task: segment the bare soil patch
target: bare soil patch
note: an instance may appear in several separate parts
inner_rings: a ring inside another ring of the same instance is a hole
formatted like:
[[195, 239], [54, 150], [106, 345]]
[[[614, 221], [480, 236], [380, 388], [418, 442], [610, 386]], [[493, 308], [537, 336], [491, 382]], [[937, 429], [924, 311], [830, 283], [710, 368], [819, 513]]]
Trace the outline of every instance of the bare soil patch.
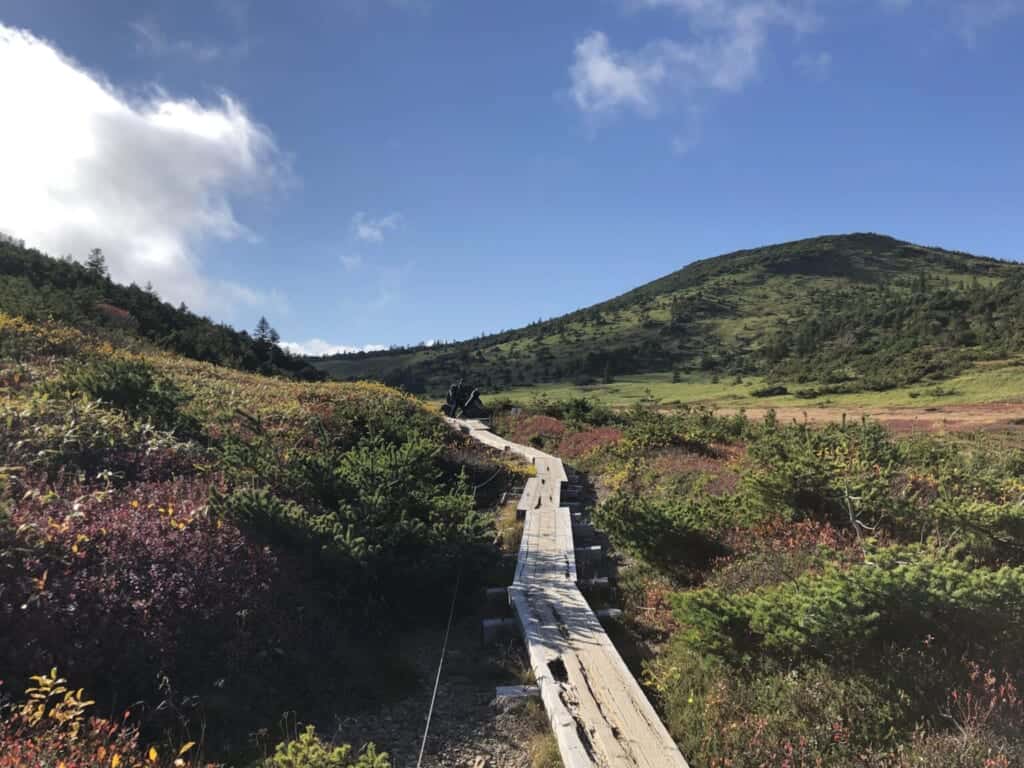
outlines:
[[[779, 407], [774, 410], [779, 420], [785, 422], [793, 421], [819, 424], [842, 421], [844, 414], [847, 420], [868, 417], [878, 421], [897, 434], [999, 430], [1007, 429], [1024, 430], [1024, 402], [1005, 402], [1001, 403], [967, 404], [921, 407]], [[771, 408], [749, 408], [744, 410], [751, 419], [762, 419]], [[735, 414], [739, 409], [724, 408], [717, 411], [721, 415]]]
[[[524, 717], [520, 711], [499, 712], [492, 704], [496, 685], [518, 684], [502, 667], [506, 662], [499, 647], [481, 648], [479, 616], [470, 615], [457, 622], [453, 627], [439, 688], [423, 765], [432, 768], [529, 768], [531, 741], [538, 732], [536, 718]], [[360, 743], [371, 740], [389, 752], [395, 768], [413, 768], [416, 763], [437, 666], [443, 629], [432, 630], [419, 630], [403, 638], [402, 656], [413, 660], [419, 681], [416, 691], [402, 700], [374, 712], [340, 719], [335, 730], [336, 740]]]

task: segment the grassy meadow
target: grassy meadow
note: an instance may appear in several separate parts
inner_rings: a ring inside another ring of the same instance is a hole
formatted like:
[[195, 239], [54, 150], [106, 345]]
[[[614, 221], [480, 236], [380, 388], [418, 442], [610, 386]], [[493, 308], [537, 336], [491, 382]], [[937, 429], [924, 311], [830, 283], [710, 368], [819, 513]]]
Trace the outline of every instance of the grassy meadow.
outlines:
[[983, 403], [1024, 402], [1024, 359], [981, 362], [955, 376], [940, 382], [899, 387], [888, 390], [839, 393], [807, 398], [792, 394], [761, 397], [752, 394], [757, 390], [770, 386], [782, 385], [794, 393], [802, 387], [799, 383], [780, 381], [768, 382], [761, 376], [730, 376], [706, 373], [678, 374], [676, 382], [672, 373], [655, 373], [621, 377], [608, 384], [575, 385], [571, 383], [540, 384], [528, 387], [511, 388], [488, 394], [491, 399], [527, 403], [537, 398], [556, 400], [585, 397], [603, 405], [619, 408], [646, 402], [665, 406], [684, 405], [702, 405], [715, 408], [913, 407], [948, 406]]

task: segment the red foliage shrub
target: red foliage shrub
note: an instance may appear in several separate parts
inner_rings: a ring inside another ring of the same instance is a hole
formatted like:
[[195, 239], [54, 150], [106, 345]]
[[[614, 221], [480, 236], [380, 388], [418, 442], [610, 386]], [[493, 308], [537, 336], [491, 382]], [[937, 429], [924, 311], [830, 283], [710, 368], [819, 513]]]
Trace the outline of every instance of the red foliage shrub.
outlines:
[[112, 764], [124, 768], [157, 768], [172, 762], [149, 761], [138, 744], [138, 731], [107, 720], [92, 717], [75, 739], [65, 729], [53, 728], [41, 730], [29, 728], [16, 717], [6, 721], [0, 721], [0, 768], [56, 768], [62, 765], [68, 768], [110, 768]]
[[520, 443], [527, 444], [534, 438], [557, 438], [562, 436], [566, 430], [564, 423], [554, 417], [537, 415], [518, 420], [514, 423], [510, 440]]
[[671, 598], [673, 591], [672, 587], [665, 581], [660, 579], [652, 579], [645, 584], [639, 603], [635, 609], [637, 613], [636, 620], [645, 630], [667, 637], [678, 630], [679, 626], [672, 609]]
[[0, 527], [0, 551], [19, 554], [5, 589], [0, 590], [0, 658], [5, 663], [0, 677], [18, 679], [29, 671], [58, 666], [101, 700], [131, 702], [152, 692], [158, 671], [167, 675], [181, 688], [194, 691], [205, 683], [249, 669], [279, 643], [279, 632], [293, 610], [275, 554], [246, 541], [236, 527], [211, 521], [202, 513], [208, 487], [202, 482], [180, 481], [141, 486], [109, 496], [40, 508], [25, 504], [15, 508], [10, 526]]
[[95, 305], [96, 313], [105, 319], [113, 325], [130, 328], [134, 328], [138, 326], [138, 322], [129, 311], [108, 303], [100, 302]]
[[726, 461], [720, 458], [695, 453], [679, 448], [662, 450], [652, 463], [653, 470], [664, 478], [676, 478], [699, 474], [705, 478], [704, 483], [701, 487], [703, 493], [712, 496], [723, 496], [734, 492], [739, 482], [739, 476]]
[[947, 713], [963, 729], [969, 732], [992, 728], [1001, 732], [1020, 733], [1024, 728], [1024, 700], [1013, 677], [1005, 670], [999, 673], [968, 660], [965, 664], [968, 680], [964, 686], [952, 690], [947, 697]]
[[739, 528], [726, 535], [725, 543], [738, 556], [755, 550], [773, 553], [791, 553], [801, 551], [812, 551], [819, 547], [841, 550], [850, 547], [854, 542], [852, 535], [824, 522], [809, 520], [794, 522], [782, 520], [772, 520], [750, 528], [748, 527]]
[[559, 445], [558, 452], [563, 458], [572, 459], [584, 456], [600, 448], [617, 443], [623, 438], [623, 432], [615, 427], [599, 427], [584, 431], [571, 433], [563, 435]]

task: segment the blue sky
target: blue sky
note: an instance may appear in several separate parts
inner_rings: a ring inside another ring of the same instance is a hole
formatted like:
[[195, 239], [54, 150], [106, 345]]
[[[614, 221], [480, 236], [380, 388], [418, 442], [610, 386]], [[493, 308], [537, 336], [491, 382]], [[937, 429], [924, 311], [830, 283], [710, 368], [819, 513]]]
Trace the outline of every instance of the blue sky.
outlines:
[[746, 247], [827, 233], [867, 230], [1002, 258], [1021, 257], [1024, 156], [1024, 0], [592, 0], [586, 1], [325, 0], [296, 3], [0, 0], [0, 169], [0, 229], [56, 255], [103, 247], [117, 279], [152, 282], [161, 295], [238, 326], [251, 327], [264, 312], [286, 340], [307, 351], [473, 336], [590, 305], [699, 259]]

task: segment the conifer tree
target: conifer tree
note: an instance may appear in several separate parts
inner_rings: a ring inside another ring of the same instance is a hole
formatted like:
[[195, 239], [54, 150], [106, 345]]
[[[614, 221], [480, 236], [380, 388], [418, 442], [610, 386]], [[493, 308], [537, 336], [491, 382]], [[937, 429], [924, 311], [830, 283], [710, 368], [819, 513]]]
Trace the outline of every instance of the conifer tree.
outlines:
[[108, 277], [108, 270], [103, 252], [98, 247], [91, 250], [86, 262], [86, 266], [89, 271], [101, 277]]

